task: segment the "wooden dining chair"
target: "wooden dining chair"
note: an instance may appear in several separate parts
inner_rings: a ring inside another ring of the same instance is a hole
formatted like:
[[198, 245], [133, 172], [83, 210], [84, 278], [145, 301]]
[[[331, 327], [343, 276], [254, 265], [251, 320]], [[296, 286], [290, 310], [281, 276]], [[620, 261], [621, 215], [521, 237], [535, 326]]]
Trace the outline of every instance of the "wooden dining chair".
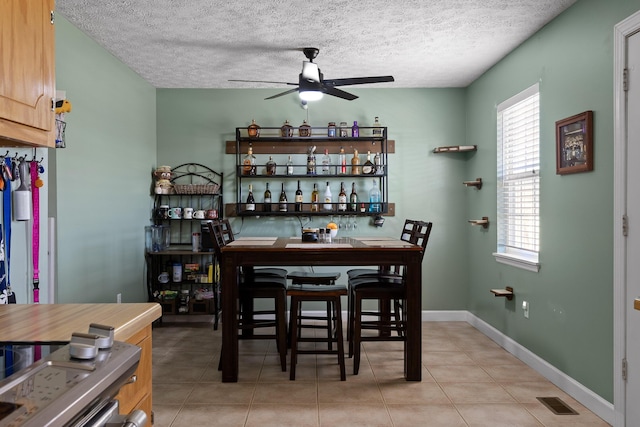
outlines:
[[[361, 346], [362, 341], [402, 341], [406, 343], [406, 316], [404, 310], [406, 295], [405, 270], [403, 266], [381, 266], [378, 270], [374, 269], [357, 274], [353, 273], [348, 282], [349, 286], [349, 316], [348, 327], [349, 357], [354, 357], [354, 375], [358, 374], [360, 362]], [[412, 220], [406, 220], [400, 240], [422, 246], [422, 259], [426, 250], [432, 227], [432, 222]], [[363, 304], [364, 300], [378, 300], [378, 310], [363, 310]], [[376, 335], [362, 335], [363, 330], [377, 331]], [[389, 312], [393, 304], [393, 313]]]
[[[276, 269], [266, 268], [253, 271], [249, 274], [241, 273], [238, 286], [239, 302], [238, 315], [236, 319], [237, 327], [240, 331], [238, 339], [275, 339], [280, 359], [282, 371], [286, 371], [287, 342], [286, 311], [287, 271], [283, 269]], [[231, 227], [227, 220], [223, 220], [208, 224], [217, 258], [221, 255], [222, 248], [234, 239]], [[254, 303], [255, 299], [273, 299], [274, 310], [254, 310]], [[253, 334], [256, 330], [265, 328], [275, 329], [274, 333]], [[221, 370], [221, 363], [217, 368]]]

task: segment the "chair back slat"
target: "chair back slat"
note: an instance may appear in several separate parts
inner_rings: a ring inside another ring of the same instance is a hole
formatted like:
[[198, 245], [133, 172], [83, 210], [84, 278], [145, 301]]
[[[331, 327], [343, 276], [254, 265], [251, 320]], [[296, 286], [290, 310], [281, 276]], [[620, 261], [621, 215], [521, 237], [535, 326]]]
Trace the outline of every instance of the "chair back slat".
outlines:
[[[423, 248], [421, 258], [423, 259], [429, 239], [432, 227], [432, 222], [423, 221], [406, 219], [401, 234], [400, 239], [409, 243], [418, 245]], [[404, 268], [400, 265], [385, 266], [381, 266], [381, 271], [385, 272], [398, 273], [404, 275]]]

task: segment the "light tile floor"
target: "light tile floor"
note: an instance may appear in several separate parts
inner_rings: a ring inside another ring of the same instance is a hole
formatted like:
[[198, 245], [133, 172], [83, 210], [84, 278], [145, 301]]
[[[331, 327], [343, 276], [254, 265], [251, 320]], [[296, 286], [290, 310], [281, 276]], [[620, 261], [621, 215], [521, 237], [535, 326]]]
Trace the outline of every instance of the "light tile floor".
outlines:
[[[239, 426], [443, 426], [503, 426], [592, 427], [609, 425], [554, 385], [465, 322], [423, 322], [423, 382], [404, 382], [402, 344], [397, 342], [365, 342], [359, 375], [354, 377], [351, 358], [346, 360], [347, 382], [340, 382], [336, 356], [300, 355], [295, 381], [289, 381], [289, 372], [281, 372], [274, 342], [255, 340], [240, 342], [240, 374], [238, 383], [223, 383], [217, 369], [220, 351], [221, 331], [213, 331], [211, 324], [189, 322], [171, 323], [166, 321], [153, 329], [153, 407], [156, 427]], [[558, 396], [580, 415], [556, 415], [536, 400], [538, 396]]]

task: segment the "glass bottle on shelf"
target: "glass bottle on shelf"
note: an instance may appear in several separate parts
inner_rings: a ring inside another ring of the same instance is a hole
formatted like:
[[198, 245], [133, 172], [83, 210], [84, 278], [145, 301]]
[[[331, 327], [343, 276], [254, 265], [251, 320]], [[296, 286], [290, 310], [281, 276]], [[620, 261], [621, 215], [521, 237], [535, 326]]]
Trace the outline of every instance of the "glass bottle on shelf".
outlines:
[[354, 153], [351, 162], [351, 173], [354, 175], [359, 175], [361, 172], [359, 156], [358, 151], [357, 149], [354, 149]]
[[343, 121], [341, 121], [339, 127], [339, 135], [341, 138], [345, 138], [348, 137], [348, 127], [347, 122]]
[[250, 137], [259, 137], [260, 131], [260, 127], [255, 121], [253, 118], [251, 124], [250, 124], [247, 129], [249, 138]]
[[319, 192], [317, 186], [318, 185], [314, 183], [313, 192], [312, 190], [311, 197], [311, 211], [314, 212], [318, 212], [319, 210]]
[[374, 120], [372, 132], [372, 135], [375, 137], [381, 137], [382, 135], [382, 130], [381, 125], [379, 121], [379, 117], [376, 116]]
[[381, 212], [380, 199], [380, 192], [378, 187], [377, 180], [373, 179], [373, 186], [369, 192], [369, 212]]
[[286, 174], [289, 175], [293, 175], [294, 170], [293, 163], [291, 155], [289, 155], [288, 158], [286, 165]]
[[330, 183], [327, 180], [324, 196], [324, 202], [323, 209], [326, 211], [331, 211], [333, 210], [332, 201], [332, 195], [330, 187]]
[[376, 152], [375, 156], [374, 157], [374, 164], [375, 174], [381, 175], [385, 173], [381, 164], [381, 156], [379, 152]]
[[358, 198], [355, 185], [355, 182], [352, 182], [352, 187], [349, 199], [349, 210], [353, 212], [357, 212], [357, 208]]
[[295, 195], [295, 211], [298, 212], [302, 212], [303, 194], [303, 193], [300, 187], [300, 180], [298, 180], [298, 186]]
[[374, 165], [371, 159], [370, 151], [367, 151], [367, 155], [366, 160], [362, 167], [362, 173], [365, 174], [371, 174], [375, 173], [375, 170]]
[[243, 160], [242, 175], [256, 175], [256, 159], [253, 153], [252, 147], [253, 146], [249, 145], [247, 153], [244, 157]]
[[328, 123], [327, 136], [330, 137], [336, 137], [336, 127], [335, 122], [330, 122]]
[[340, 164], [338, 171], [339, 174], [346, 174], [346, 157], [343, 146], [340, 148], [339, 157], [339, 166]]
[[340, 187], [340, 191], [338, 197], [338, 211], [341, 212], [346, 212], [347, 208], [347, 197], [344, 186], [344, 182], [341, 182]]
[[269, 183], [266, 183], [266, 188], [264, 194], [263, 212], [271, 212], [271, 204], [272, 200], [271, 196], [271, 192], [269, 189]]
[[315, 175], [316, 173], [316, 159], [315, 154], [316, 146], [313, 146], [309, 148], [307, 155], [307, 175]]
[[310, 137], [311, 135], [311, 127], [306, 121], [304, 119], [302, 125], [299, 126], [298, 131], [300, 137]]
[[354, 121], [352, 128], [352, 137], [356, 138], [359, 137], [359, 127], [357, 121]]
[[282, 183], [281, 194], [280, 192], [279, 203], [279, 211], [282, 212], [287, 212], [288, 210], [288, 204], [287, 197], [285, 192], [284, 183]]
[[272, 156], [269, 156], [269, 159], [266, 164], [266, 174], [269, 175], [275, 175], [276, 171], [276, 162], [274, 161]]
[[252, 190], [252, 184], [249, 184], [248, 189], [248, 194], [245, 206], [246, 211], [255, 211], [255, 201], [254, 196]]
[[328, 148], [325, 148], [324, 153], [321, 160], [322, 164], [322, 173], [325, 174], [330, 174], [331, 170], [331, 159], [328, 152]]
[[293, 135], [293, 125], [292, 127], [287, 119], [284, 123], [280, 130], [280, 133], [282, 137], [292, 137]]

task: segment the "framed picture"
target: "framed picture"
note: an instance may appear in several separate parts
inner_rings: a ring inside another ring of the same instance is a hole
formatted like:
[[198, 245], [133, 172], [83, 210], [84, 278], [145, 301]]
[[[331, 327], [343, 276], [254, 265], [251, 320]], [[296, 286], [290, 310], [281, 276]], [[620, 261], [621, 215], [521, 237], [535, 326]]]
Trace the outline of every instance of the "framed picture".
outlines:
[[557, 151], [556, 156], [557, 164], [556, 173], [560, 175], [589, 171], [593, 171], [593, 111], [586, 111], [576, 115], [556, 122], [556, 135]]

